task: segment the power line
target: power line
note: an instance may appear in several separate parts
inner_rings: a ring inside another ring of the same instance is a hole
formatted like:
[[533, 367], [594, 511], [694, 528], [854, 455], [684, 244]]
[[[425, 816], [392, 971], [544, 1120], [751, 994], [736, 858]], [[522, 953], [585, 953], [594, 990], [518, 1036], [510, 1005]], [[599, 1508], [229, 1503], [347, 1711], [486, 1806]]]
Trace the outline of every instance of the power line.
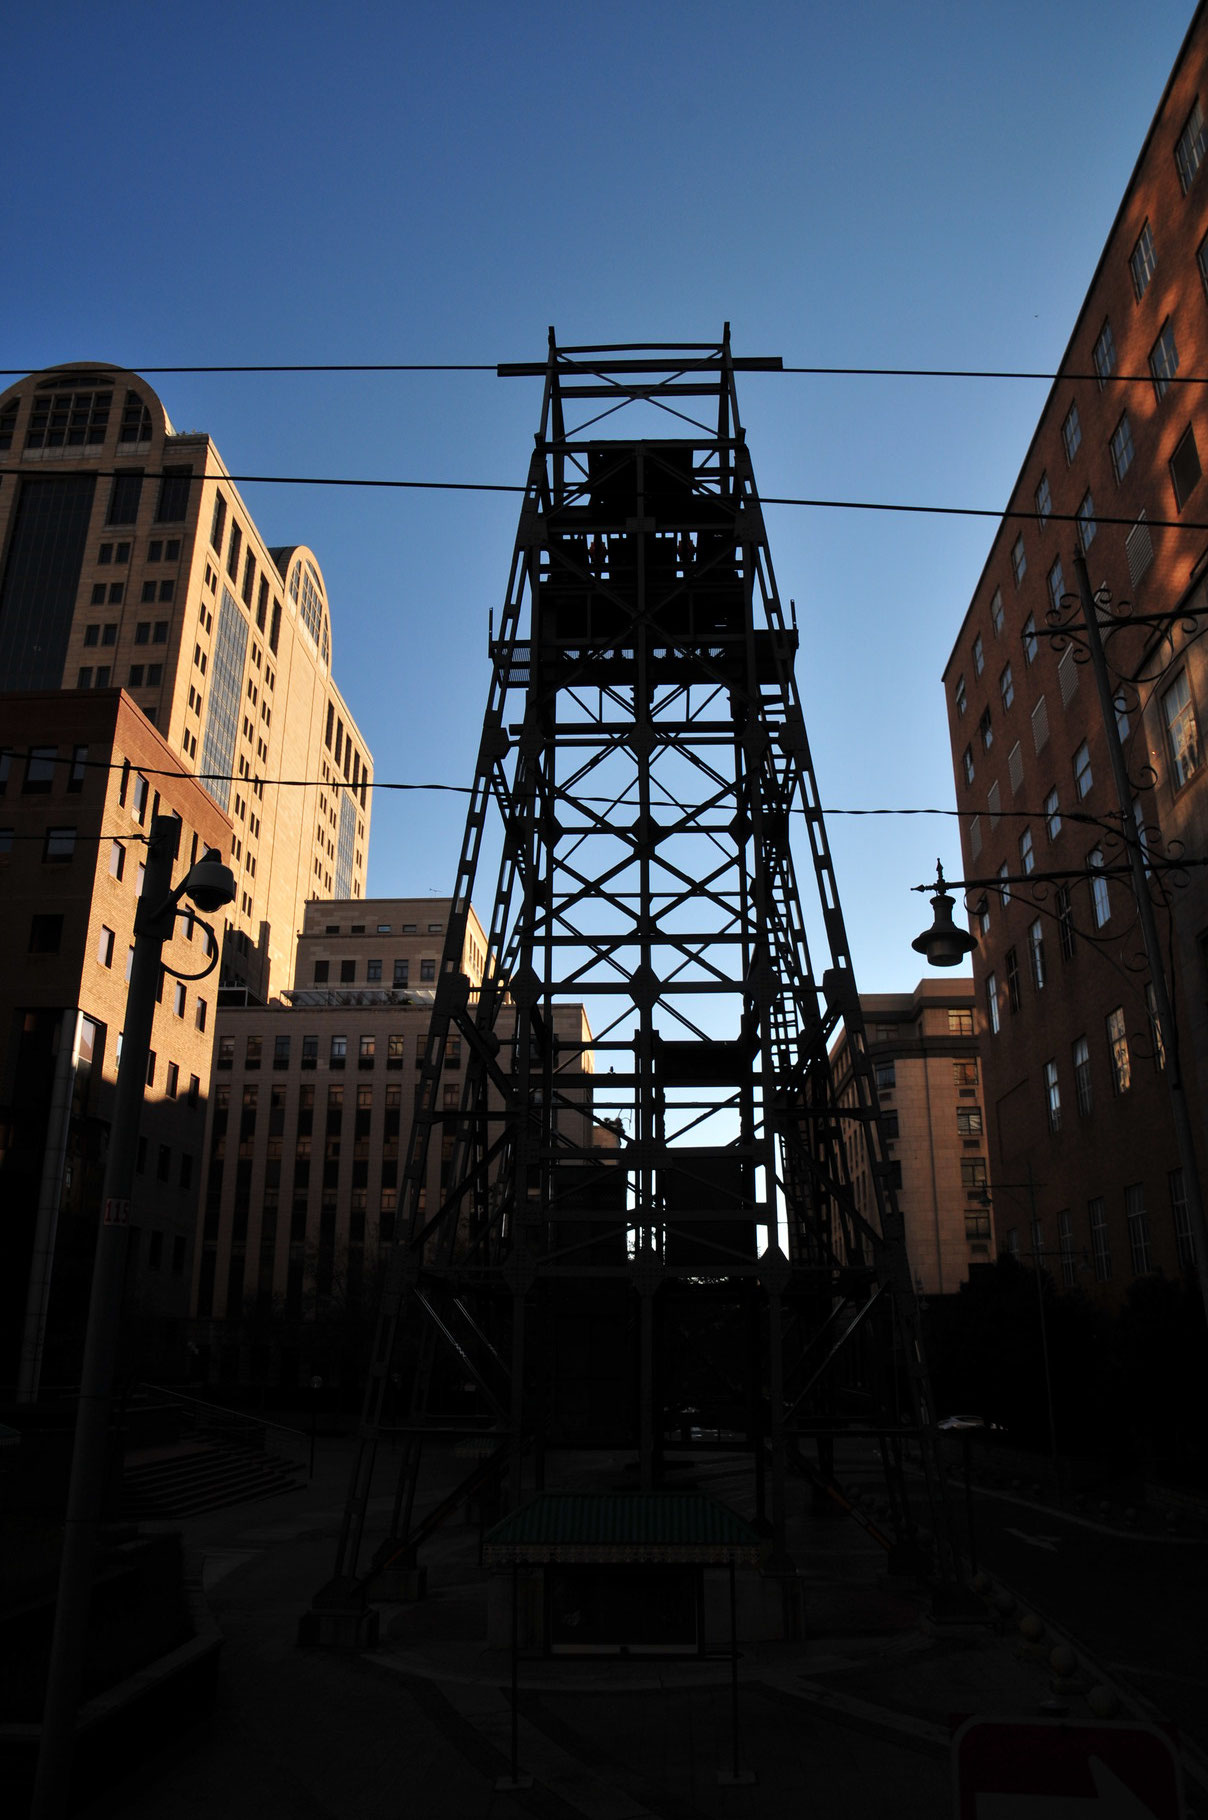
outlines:
[[[877, 366], [785, 365], [777, 369], [766, 369], [764, 376], [795, 376], [1010, 381], [1055, 383], [1058, 379], [1101, 386], [1115, 384], [1154, 383], [1151, 372], [1111, 374], [1000, 369], [937, 369], [913, 367], [895, 368]], [[144, 365], [132, 362], [114, 371], [156, 376], [222, 374], [361, 374], [479, 372], [498, 374], [501, 366], [512, 364], [496, 362], [450, 362], [408, 363], [367, 362], [361, 363], [224, 363], [176, 365]], [[1168, 385], [1208, 385], [1208, 376], [1181, 373], [1169, 376]], [[55, 368], [21, 367], [0, 370], [0, 377], [18, 377], [59, 370]], [[556, 367], [556, 371], [574, 379], [592, 371], [590, 363]], [[700, 371], [699, 363], [683, 362], [683, 372]], [[651, 384], [649, 392], [655, 394], [660, 386]], [[751, 376], [744, 372], [744, 382]]]
[[[1085, 522], [1078, 512], [1048, 512], [1042, 519], [1033, 507], [982, 508], [963, 506], [760, 494], [760, 505], [843, 511], [933, 516], [954, 516], [1002, 521], [1026, 521], [1080, 526]], [[524, 494], [529, 490], [526, 484], [446, 481], [361, 477], [214, 473], [187, 476], [191, 483], [200, 484], [207, 480], [245, 485], [259, 484], [388, 490], [439, 490], [465, 492]], [[1146, 517], [1148, 527], [1208, 531], [1208, 521]], [[1091, 521], [1097, 526], [1134, 527], [1136, 518], [1096, 512]], [[113, 478], [126, 470], [96, 468], [90, 471], [98, 478]], [[148, 480], [185, 478], [146, 470], [141, 477]], [[22, 467], [0, 463], [0, 475], [27, 472]]]
[[[199, 782], [224, 782], [247, 787], [347, 789], [356, 793], [363, 785], [368, 791], [449, 793], [471, 796], [474, 786], [432, 781], [418, 782], [363, 777], [355, 787], [345, 778], [263, 778], [242, 774], [131, 765], [128, 760], [110, 760], [56, 755], [52, 763], [111, 772], [127, 770], [149, 779], [162, 777]], [[983, 809], [931, 806], [822, 807], [822, 817], [907, 817], [928, 816], [972, 820], [987, 812]], [[1103, 819], [1078, 809], [1061, 809], [1061, 820], [1109, 829]], [[1044, 808], [1000, 809], [999, 819], [1029, 820], [1046, 817]], [[0, 745], [0, 757], [28, 759], [35, 748]], [[587, 803], [614, 803], [615, 797], [575, 796], [575, 800]], [[815, 814], [813, 810], [794, 807], [792, 813]], [[676, 806], [669, 798], [654, 806]], [[43, 837], [13, 835], [18, 839]]]

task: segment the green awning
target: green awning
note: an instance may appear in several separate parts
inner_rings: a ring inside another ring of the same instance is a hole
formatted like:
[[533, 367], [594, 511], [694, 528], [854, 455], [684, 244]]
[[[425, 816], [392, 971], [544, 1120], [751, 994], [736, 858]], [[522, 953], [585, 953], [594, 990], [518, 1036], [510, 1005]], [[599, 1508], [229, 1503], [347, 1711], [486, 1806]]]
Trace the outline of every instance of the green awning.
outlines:
[[589, 1494], [544, 1493], [497, 1523], [484, 1537], [483, 1558], [487, 1565], [583, 1563], [758, 1565], [767, 1545], [754, 1527], [726, 1506], [699, 1493], [658, 1492]]

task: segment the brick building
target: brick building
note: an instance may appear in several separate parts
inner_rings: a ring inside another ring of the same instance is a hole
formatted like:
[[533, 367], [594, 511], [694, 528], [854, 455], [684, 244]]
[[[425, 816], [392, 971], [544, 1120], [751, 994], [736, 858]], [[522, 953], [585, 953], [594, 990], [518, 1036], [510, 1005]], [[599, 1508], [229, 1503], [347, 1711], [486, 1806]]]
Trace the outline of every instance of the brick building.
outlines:
[[[1111, 230], [944, 674], [967, 878], [984, 881], [970, 892], [982, 1053], [1000, 1237], [1023, 1255], [1039, 1252], [1064, 1288], [1083, 1281], [1114, 1302], [1137, 1276], [1186, 1269], [1192, 1256], [1184, 1183], [1170, 1113], [1168, 1069], [1176, 1033], [1159, 1031], [1131, 885], [1120, 875], [1125, 840], [1144, 842], [1152, 856], [1206, 853], [1208, 806], [1197, 719], [1208, 696], [1208, 670], [1192, 613], [1204, 613], [1208, 507], [1200, 450], [1208, 450], [1208, 398], [1191, 377], [1208, 374], [1208, 10], [1198, 8]], [[1197, 871], [1150, 879], [1162, 931], [1172, 949], [1182, 1066], [1203, 1131], [1201, 1082], [1208, 1080], [1208, 887]], [[1084, 554], [1099, 608], [1116, 698], [1107, 726], [1083, 651], [1049, 637], [1056, 620], [1071, 611], [1077, 550]], [[1120, 741], [1133, 795], [1123, 825], [1110, 768], [1108, 740]]]
[[[912, 993], [860, 995], [890, 1164], [905, 1225], [908, 1254], [917, 1289], [926, 1294], [952, 1294], [966, 1278], [970, 1264], [989, 1262], [993, 1255], [987, 1154], [978, 1048], [974, 1027], [974, 989], [971, 977], [921, 980]], [[874, 1219], [876, 1203], [867, 1174], [867, 1155], [851, 1121], [845, 1121], [844, 1136], [858, 1209], [865, 1218]], [[841, 1103], [856, 1104], [847, 1039], [842, 1033], [830, 1052]]]
[[[367, 865], [372, 759], [332, 677], [332, 617], [318, 560], [308, 547], [268, 548], [208, 434], [175, 432], [155, 391], [138, 375], [113, 366], [75, 363], [31, 374], [0, 396], [0, 690], [125, 688], [189, 770], [207, 774], [206, 787], [233, 823], [229, 857], [240, 896], [226, 915], [221, 978], [264, 1003], [288, 980], [304, 902], [313, 895], [362, 896]], [[304, 787], [277, 788], [277, 778], [308, 780]]]
[[[400, 1205], [401, 1166], [411, 1137], [417, 1081], [445, 939], [448, 898], [312, 901], [298, 937], [294, 984], [272, 1005], [220, 1009], [216, 1030], [214, 1088], [207, 1124], [201, 1239], [195, 1268], [193, 1337], [201, 1374], [222, 1379], [273, 1379], [287, 1386], [317, 1370], [327, 1383], [356, 1378], [355, 1350], [370, 1334], [382, 1259], [407, 1213]], [[486, 961], [486, 937], [470, 909], [460, 965], [476, 991]], [[451, 1120], [460, 1102], [460, 1038], [453, 1037], [446, 1053], [442, 1113]], [[453, 1140], [448, 1132], [429, 1152], [428, 1206], [436, 1210]], [[565, 1007], [560, 1037], [583, 1046], [591, 1041], [581, 1006]], [[570, 1072], [590, 1076], [592, 1057], [589, 1050], [576, 1053]], [[584, 1142], [593, 1143], [589, 1087], [584, 1092]]]
[[[6, 751], [0, 754], [0, 952], [7, 958], [0, 980], [0, 1383], [69, 1383], [78, 1369], [78, 1343], [86, 1314], [107, 1132], [125, 1012], [127, 971], [143, 871], [142, 848], [155, 812], [178, 813], [183, 823], [176, 877], [207, 847], [229, 848], [231, 822], [124, 692], [112, 688], [82, 695], [32, 692], [3, 698]], [[144, 1372], [181, 1363], [217, 988], [216, 979], [183, 981], [166, 972], [155, 1017], [132, 1212], [129, 1270], [138, 1283], [125, 1324], [128, 1360]], [[205, 964], [207, 939], [187, 916], [164, 951], [165, 964], [181, 973], [198, 973]]]

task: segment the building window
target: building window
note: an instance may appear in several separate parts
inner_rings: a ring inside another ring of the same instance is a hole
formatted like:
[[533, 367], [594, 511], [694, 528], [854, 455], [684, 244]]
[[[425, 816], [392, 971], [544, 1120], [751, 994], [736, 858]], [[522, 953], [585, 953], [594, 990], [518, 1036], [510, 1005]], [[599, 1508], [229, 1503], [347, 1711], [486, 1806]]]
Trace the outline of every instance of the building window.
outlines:
[[318, 1035], [304, 1035], [302, 1039], [301, 1064], [302, 1069], [313, 1069], [317, 1066], [318, 1050]]
[[1029, 951], [1031, 971], [1035, 988], [1038, 992], [1044, 989], [1046, 979], [1043, 922], [1036, 918], [1029, 927]]
[[996, 587], [990, 606], [992, 626], [995, 638], [1000, 637], [1003, 629], [1004, 619], [1004, 613], [1001, 589]]
[[1120, 690], [1114, 697], [1113, 704], [1115, 715], [1118, 740], [1122, 743], [1126, 740], [1129, 732], [1130, 724], [1124, 690]]
[[405, 1047], [405, 1040], [403, 1036], [398, 1034], [390, 1034], [387, 1039], [387, 1069], [399, 1069], [403, 1066]]
[[1050, 842], [1055, 840], [1061, 828], [1061, 819], [1059, 809], [1058, 790], [1054, 787], [1047, 795], [1044, 802], [1045, 823], [1047, 836]]
[[1143, 297], [1156, 268], [1156, 253], [1150, 225], [1147, 221], [1134, 248], [1129, 261], [1135, 292], [1138, 301]]
[[874, 1071], [876, 1086], [879, 1092], [894, 1090], [896, 1083], [896, 1065], [893, 1060], [876, 1062]]
[[137, 521], [143, 477], [142, 470], [127, 470], [116, 473], [113, 478], [106, 523], [111, 524], [133, 524]]
[[957, 679], [954, 695], [955, 705], [958, 717], [963, 717], [967, 709], [967, 698], [965, 681], [963, 673]]
[[115, 939], [115, 932], [106, 926], [102, 926], [98, 940], [96, 958], [99, 964], [106, 968], [111, 968], [113, 958]]
[[1025, 828], [1019, 838], [1018, 846], [1019, 850], [1021, 869], [1024, 874], [1029, 874], [1033, 871], [1035, 862], [1034, 855], [1033, 839], [1030, 828]]
[[1145, 998], [1149, 1021], [1152, 1053], [1155, 1067], [1158, 1071], [1164, 1070], [1166, 1063], [1166, 1053], [1161, 1021], [1158, 1011], [1156, 993], [1152, 982], [1147, 982], [1145, 988]]
[[28, 952], [36, 954], [57, 954], [60, 950], [63, 921], [62, 913], [38, 913], [31, 916]]
[[1021, 742], [1017, 740], [1011, 748], [1008, 754], [1008, 772], [1013, 795], [1017, 795], [1023, 784], [1023, 772], [1021, 746]]
[[967, 1192], [984, 1191], [986, 1183], [986, 1169], [985, 1158], [965, 1158], [960, 1161], [962, 1185]]
[[1061, 1129], [1061, 1109], [1060, 1090], [1057, 1069], [1055, 1060], [1048, 1060], [1044, 1066], [1044, 1078], [1048, 1124], [1050, 1132], [1055, 1134]]
[[374, 1034], [362, 1034], [359, 1039], [359, 1055], [358, 1064], [360, 1068], [372, 1068], [375, 1060], [376, 1040]]
[[333, 1035], [330, 1040], [329, 1064], [332, 1068], [343, 1069], [346, 1061], [347, 1047], [347, 1038], [343, 1035]]
[[1178, 1263], [1182, 1269], [1189, 1271], [1195, 1268], [1195, 1246], [1182, 1169], [1176, 1169], [1168, 1174], [1168, 1184]]
[[1093, 1092], [1091, 1076], [1089, 1046], [1085, 1036], [1081, 1036], [1073, 1043], [1072, 1052], [1077, 1108], [1081, 1117], [1089, 1117], [1093, 1110]]
[[988, 1023], [991, 1034], [996, 1035], [1000, 1032], [1000, 1015], [998, 999], [998, 987], [996, 974], [992, 971], [988, 975], [986, 981], [986, 988]]
[[1077, 799], [1084, 800], [1091, 790], [1093, 781], [1088, 743], [1083, 741], [1075, 753], [1073, 763], [1073, 770]]
[[1030, 667], [1035, 661], [1038, 650], [1038, 642], [1033, 615], [1029, 614], [1022, 631], [1022, 641], [1026, 665]]
[[1062, 1210], [1057, 1217], [1058, 1241], [1063, 1287], [1068, 1290], [1075, 1287], [1076, 1279], [1076, 1269], [1072, 1225], [1072, 1216], [1070, 1210]]
[[1014, 1013], [1019, 1011], [1021, 1003], [1021, 993], [1020, 978], [1016, 948], [1008, 949], [1005, 956], [1008, 1002], [1010, 1010]]
[[356, 966], [355, 959], [346, 959], [340, 961], [340, 983], [349, 984], [355, 982]]
[[409, 983], [409, 959], [395, 959], [393, 965], [393, 984], [395, 988], [406, 987]]
[[1103, 928], [1111, 916], [1110, 897], [1108, 883], [1102, 872], [1104, 862], [1101, 848], [1095, 848], [1088, 855], [1087, 864], [1090, 875], [1090, 880], [1093, 916], [1097, 928]]
[[1189, 424], [1170, 459], [1169, 467], [1177, 505], [1180, 511], [1197, 484], [1202, 472], [1194, 431]]
[[1051, 513], [1051, 496], [1049, 480], [1046, 472], [1041, 477], [1035, 491], [1035, 501], [1039, 526], [1043, 528]]
[[1111, 1275], [1111, 1260], [1105, 1206], [1103, 1197], [1096, 1197], [1088, 1203], [1092, 1258], [1095, 1280], [1101, 1282], [1109, 1280]]
[[196, 1003], [195, 1016], [195, 1027], [200, 1031], [205, 1031], [207, 1020], [207, 1001], [199, 995]]
[[1084, 553], [1088, 550], [1096, 535], [1097, 527], [1094, 515], [1094, 504], [1091, 490], [1087, 490], [1078, 508], [1077, 515], [1079, 540]]
[[1107, 380], [1115, 373], [1117, 364], [1116, 353], [1110, 321], [1105, 319], [1102, 328], [1093, 348], [1093, 359], [1100, 389], [1102, 390]]
[[972, 656], [975, 673], [979, 675], [984, 671], [984, 653], [981, 635], [979, 632], [975, 637], [972, 649]]
[[962, 762], [964, 777], [967, 785], [971, 785], [975, 777], [975, 771], [973, 755], [971, 745], [967, 745], [963, 752]]
[[177, 981], [174, 986], [173, 1005], [175, 1015], [179, 1018], [183, 1019], [185, 1015], [187, 995], [186, 987], [183, 981]]
[[948, 1032], [953, 1035], [970, 1036], [974, 1035], [973, 1026], [973, 1014], [971, 1010], [948, 1008]]
[[1113, 470], [1116, 480], [1120, 482], [1131, 466], [1134, 456], [1134, 448], [1130, 422], [1127, 411], [1122, 414], [1110, 439], [1110, 448]]
[[956, 1118], [958, 1135], [965, 1137], [981, 1136], [983, 1132], [983, 1121], [981, 1109], [976, 1107], [964, 1108], [957, 1108]]
[[1018, 535], [1012, 548], [1011, 557], [1012, 569], [1015, 585], [1019, 586], [1026, 573], [1026, 554], [1023, 537]]
[[382, 962], [380, 958], [369, 958], [366, 963], [366, 983], [380, 983], [382, 978]]
[[1174, 336], [1172, 322], [1168, 317], [1149, 355], [1149, 363], [1156, 398], [1160, 401], [1167, 393], [1171, 380], [1178, 370], [1179, 358]]
[[1200, 104], [1197, 98], [1175, 148], [1175, 160], [1183, 193], [1188, 191], [1204, 158], [1205, 148], [1205, 130]]
[[1125, 1020], [1122, 1007], [1117, 1007], [1108, 1016], [1106, 1021], [1107, 1037], [1112, 1069], [1114, 1091], [1118, 1096], [1128, 1091], [1131, 1083], [1131, 1068]]
[[1064, 960], [1070, 960], [1074, 954], [1075, 936], [1070, 891], [1067, 885], [1058, 885], [1055, 895], [1055, 903], [1061, 953]]
[[978, 1065], [976, 1060], [969, 1061], [954, 1061], [953, 1066], [954, 1085], [957, 1089], [974, 1088], [978, 1085]]
[[420, 968], [421, 982], [434, 982], [436, 964], [435, 959], [421, 959]]
[[1072, 463], [1080, 445], [1082, 436], [1079, 415], [1076, 402], [1070, 408], [1062, 424], [1061, 432], [1067, 465]]
[[1004, 711], [1010, 708], [1014, 699], [1014, 692], [1012, 667], [1009, 661], [1004, 667], [1000, 675], [999, 682], [1000, 694]]
[[1004, 909], [1009, 906], [1011, 899], [1011, 894], [1009, 882], [1009, 867], [1005, 860], [1000, 866], [998, 872], [998, 877], [1000, 881], [999, 893], [1001, 904]]
[[983, 749], [989, 751], [993, 743], [993, 735], [990, 711], [987, 706], [980, 719], [978, 729]]
[[1186, 673], [1184, 669], [1163, 693], [1162, 703], [1172, 770], [1172, 780], [1175, 791], [1180, 790], [1199, 768], [1197, 723]]
[[1142, 1184], [1133, 1184], [1125, 1187], [1125, 1206], [1130, 1249], [1131, 1266], [1134, 1276], [1148, 1274], [1151, 1269], [1149, 1231]]
[[329, 979], [330, 964], [328, 960], [315, 960], [313, 967], [313, 984], [326, 984]]
[[54, 827], [47, 829], [44, 836], [43, 853], [43, 860], [49, 862], [69, 862], [75, 855], [77, 830], [73, 827]]

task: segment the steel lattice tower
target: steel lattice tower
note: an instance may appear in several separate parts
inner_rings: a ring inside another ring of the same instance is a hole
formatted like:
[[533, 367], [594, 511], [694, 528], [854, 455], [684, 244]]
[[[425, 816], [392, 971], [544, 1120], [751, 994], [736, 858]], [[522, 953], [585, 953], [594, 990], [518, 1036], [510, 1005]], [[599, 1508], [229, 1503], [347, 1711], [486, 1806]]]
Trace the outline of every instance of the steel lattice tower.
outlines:
[[[381, 1435], [407, 1436], [390, 1537], [374, 1564], [410, 1559], [439, 1516], [495, 1474], [509, 1506], [543, 1483], [555, 1448], [629, 1448], [643, 1491], [659, 1485], [667, 1436], [717, 1435], [750, 1455], [756, 1507], [783, 1562], [787, 1473], [798, 1468], [829, 1481], [828, 1438], [853, 1431], [881, 1442], [897, 1545], [914, 1534], [901, 1482], [901, 1439], [918, 1440], [937, 1531], [946, 1536], [911, 1280], [833, 867], [794, 672], [797, 632], [780, 603], [735, 390], [736, 372], [779, 370], [779, 359], [734, 359], [727, 329], [719, 344], [559, 347], [551, 329], [547, 361], [498, 371], [544, 377], [544, 396], [502, 616], [490, 646], [493, 671], [403, 1186], [410, 1224], [391, 1257], [360, 1446], [329, 1596], [364, 1590], [358, 1555]], [[491, 1452], [423, 1526], [412, 1515], [424, 1438], [478, 1428]], [[466, 917], [492, 826], [502, 850], [480, 991], [460, 972]], [[672, 434], [626, 441], [585, 435], [597, 419], [634, 404]], [[854, 1086], [839, 1106], [826, 1050], [842, 1021], [853, 1049]], [[789, 829], [808, 842], [812, 903], [802, 904]], [[869, 1162], [875, 1207], [857, 1208], [851, 1146]], [[429, 1145], [442, 1146], [440, 1205], [424, 1203]], [[444, 1066], [451, 1036], [465, 1058], [453, 1107]], [[807, 944], [807, 906], [820, 933], [821, 971]], [[453, 1381], [473, 1402], [451, 1417]]]

